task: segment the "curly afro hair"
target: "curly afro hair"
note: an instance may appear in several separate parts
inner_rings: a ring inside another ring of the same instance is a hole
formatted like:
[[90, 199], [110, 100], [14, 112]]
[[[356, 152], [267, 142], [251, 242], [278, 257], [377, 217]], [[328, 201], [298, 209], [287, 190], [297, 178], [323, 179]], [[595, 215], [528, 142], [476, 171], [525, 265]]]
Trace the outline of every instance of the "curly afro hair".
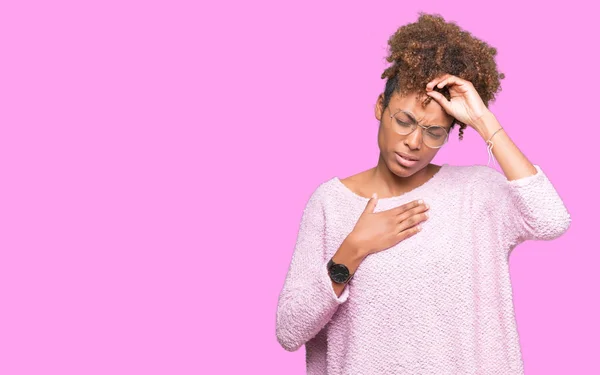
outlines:
[[[468, 32], [463, 30], [453, 22], [446, 22], [441, 15], [419, 12], [418, 22], [403, 25], [388, 39], [389, 53], [385, 60], [393, 64], [384, 71], [380, 78], [387, 79], [384, 94], [384, 110], [388, 105], [392, 94], [397, 91], [401, 96], [415, 91], [419, 98], [426, 97], [423, 102], [426, 106], [433, 98], [426, 95], [425, 85], [435, 78], [443, 74], [448, 73], [469, 81], [473, 84], [486, 106], [491, 101], [495, 101], [495, 94], [501, 91], [500, 80], [506, 78], [503, 73], [498, 72], [494, 57], [497, 53], [496, 49], [485, 42], [474, 37]], [[454, 119], [450, 131], [458, 123], [460, 127], [459, 134], [459, 140], [463, 139], [463, 130], [468, 126]], [[450, 100], [448, 86], [441, 89], [434, 88]]]

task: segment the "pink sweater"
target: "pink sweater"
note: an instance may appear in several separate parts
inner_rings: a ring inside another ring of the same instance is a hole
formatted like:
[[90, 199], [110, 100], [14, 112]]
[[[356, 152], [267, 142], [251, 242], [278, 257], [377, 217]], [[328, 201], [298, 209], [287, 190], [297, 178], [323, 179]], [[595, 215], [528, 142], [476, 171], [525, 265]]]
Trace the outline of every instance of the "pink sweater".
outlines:
[[509, 182], [502, 173], [485, 165], [459, 166], [444, 164], [434, 177], [414, 190], [395, 197], [379, 199], [375, 212], [387, 210], [419, 198], [430, 204], [430, 218], [424, 222], [422, 231], [390, 248], [366, 257], [338, 299], [326, 270], [326, 264], [352, 229], [369, 200], [352, 192], [336, 177], [322, 183], [310, 196], [303, 213], [296, 243], [286, 278], [279, 297], [276, 315], [276, 338], [287, 351], [296, 351], [304, 344], [306, 349], [307, 374], [462, 374], [508, 375], [524, 373], [514, 312], [508, 259], [514, 247], [525, 240], [552, 240], [566, 232], [572, 219], [554, 187], [537, 164], [537, 174]]

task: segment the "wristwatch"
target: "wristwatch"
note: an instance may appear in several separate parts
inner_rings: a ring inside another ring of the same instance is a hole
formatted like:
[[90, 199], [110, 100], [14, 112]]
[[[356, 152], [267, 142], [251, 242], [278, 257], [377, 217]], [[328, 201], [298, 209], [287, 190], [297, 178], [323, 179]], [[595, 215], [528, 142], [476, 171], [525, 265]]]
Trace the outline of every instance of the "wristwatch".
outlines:
[[333, 281], [339, 284], [345, 284], [349, 282], [355, 274], [350, 274], [348, 267], [343, 264], [339, 264], [334, 262], [332, 257], [327, 264], [328, 273], [332, 281]]

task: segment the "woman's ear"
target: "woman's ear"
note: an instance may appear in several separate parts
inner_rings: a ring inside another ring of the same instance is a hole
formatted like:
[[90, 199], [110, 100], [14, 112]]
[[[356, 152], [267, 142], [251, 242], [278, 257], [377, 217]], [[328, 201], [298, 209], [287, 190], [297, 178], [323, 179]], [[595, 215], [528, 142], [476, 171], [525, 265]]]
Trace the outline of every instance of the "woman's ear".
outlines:
[[375, 116], [377, 120], [381, 121], [382, 115], [384, 110], [383, 105], [384, 94], [382, 92], [378, 97], [376, 101], [375, 110]]

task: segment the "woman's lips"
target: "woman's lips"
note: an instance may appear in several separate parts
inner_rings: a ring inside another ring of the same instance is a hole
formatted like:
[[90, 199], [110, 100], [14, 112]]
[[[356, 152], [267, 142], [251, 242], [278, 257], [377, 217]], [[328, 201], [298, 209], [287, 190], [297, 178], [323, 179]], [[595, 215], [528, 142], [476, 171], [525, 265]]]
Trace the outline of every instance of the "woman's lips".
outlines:
[[403, 157], [400, 154], [396, 153], [396, 158], [398, 162], [399, 163], [404, 166], [409, 167], [411, 167], [415, 165], [418, 161], [416, 160], [410, 160]]

